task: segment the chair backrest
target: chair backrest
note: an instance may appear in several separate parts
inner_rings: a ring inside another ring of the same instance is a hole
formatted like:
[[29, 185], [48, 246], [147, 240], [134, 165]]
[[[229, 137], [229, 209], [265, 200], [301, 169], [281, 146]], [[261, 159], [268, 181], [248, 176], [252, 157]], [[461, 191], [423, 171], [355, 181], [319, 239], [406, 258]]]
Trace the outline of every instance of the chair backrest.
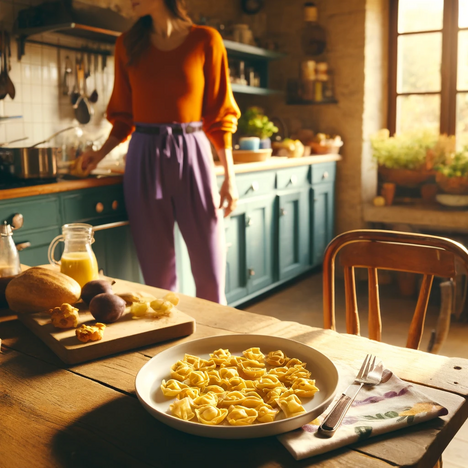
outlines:
[[458, 242], [442, 237], [394, 231], [376, 230], [355, 230], [341, 234], [331, 241], [324, 254], [323, 275], [324, 328], [335, 329], [335, 258], [340, 252], [340, 261], [344, 269], [344, 274], [347, 333], [359, 335], [360, 331], [355, 282], [354, 268], [359, 267], [368, 269], [369, 293], [369, 338], [381, 341], [381, 322], [377, 270], [382, 269], [418, 273], [424, 275], [416, 307], [410, 327], [406, 346], [417, 350], [421, 340], [429, 297], [434, 277], [453, 278], [458, 274], [468, 274], [468, 250]]

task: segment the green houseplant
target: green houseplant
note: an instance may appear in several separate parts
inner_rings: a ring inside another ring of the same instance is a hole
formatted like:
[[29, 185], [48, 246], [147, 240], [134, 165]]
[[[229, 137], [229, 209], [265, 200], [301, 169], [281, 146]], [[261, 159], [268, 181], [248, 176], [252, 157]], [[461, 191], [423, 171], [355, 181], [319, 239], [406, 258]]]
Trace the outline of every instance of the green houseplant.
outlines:
[[261, 142], [261, 148], [264, 149], [271, 148], [271, 143], [270, 138], [274, 133], [278, 132], [278, 128], [274, 125], [264, 113], [263, 109], [255, 106], [247, 109], [241, 116], [238, 123], [238, 127], [240, 132], [243, 136], [256, 137], [260, 138]]
[[436, 166], [437, 173], [436, 178], [436, 182], [443, 191], [450, 194], [468, 194], [468, 147], [465, 147], [463, 150], [449, 155], [443, 163]]
[[435, 132], [425, 129], [398, 134], [390, 137], [388, 129], [382, 129], [370, 138], [374, 159], [378, 165], [380, 175], [385, 182], [392, 182], [403, 186], [416, 187], [434, 177], [435, 173], [434, 167], [444, 161], [448, 153], [454, 149], [454, 138], [443, 135], [439, 135]]

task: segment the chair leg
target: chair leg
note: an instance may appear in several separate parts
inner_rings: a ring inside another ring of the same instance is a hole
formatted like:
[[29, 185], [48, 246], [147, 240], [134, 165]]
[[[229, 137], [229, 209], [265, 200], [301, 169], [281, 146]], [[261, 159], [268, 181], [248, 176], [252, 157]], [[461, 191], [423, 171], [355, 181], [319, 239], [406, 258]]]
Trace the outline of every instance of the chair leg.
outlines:
[[441, 306], [437, 324], [434, 337], [429, 345], [428, 352], [438, 354], [447, 337], [450, 326], [451, 315], [453, 311], [454, 299], [454, 286], [453, 281], [449, 280], [440, 284], [441, 292]]

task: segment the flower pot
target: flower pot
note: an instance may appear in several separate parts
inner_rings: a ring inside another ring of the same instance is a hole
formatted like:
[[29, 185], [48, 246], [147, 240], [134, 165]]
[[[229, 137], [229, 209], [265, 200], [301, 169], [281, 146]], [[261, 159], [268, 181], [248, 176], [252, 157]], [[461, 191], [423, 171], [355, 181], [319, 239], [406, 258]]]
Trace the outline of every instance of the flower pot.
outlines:
[[418, 187], [423, 183], [434, 177], [434, 171], [429, 171], [424, 168], [416, 170], [393, 168], [388, 168], [384, 166], [379, 166], [378, 170], [384, 182], [390, 183], [394, 183], [401, 186], [413, 188]]
[[264, 138], [260, 139], [260, 149], [271, 149], [271, 139], [267, 137], [268, 138]]
[[448, 177], [439, 171], [436, 176], [436, 182], [443, 192], [451, 194], [468, 194], [468, 177], [461, 177], [463, 176], [455, 177]]

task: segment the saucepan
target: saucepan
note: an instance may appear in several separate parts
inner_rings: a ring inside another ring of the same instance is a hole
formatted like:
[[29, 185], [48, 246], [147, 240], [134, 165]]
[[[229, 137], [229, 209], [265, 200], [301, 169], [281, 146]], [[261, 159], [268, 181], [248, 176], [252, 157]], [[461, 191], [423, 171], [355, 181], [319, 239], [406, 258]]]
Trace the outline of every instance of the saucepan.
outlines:
[[48, 142], [56, 136], [75, 127], [68, 127], [58, 132], [57, 132], [45, 140], [28, 147], [2, 147], [0, 144], [0, 172], [10, 177], [17, 179], [49, 179], [57, 177], [58, 172], [57, 167], [57, 161], [61, 159], [62, 152], [62, 148], [58, 147], [38, 147]]

